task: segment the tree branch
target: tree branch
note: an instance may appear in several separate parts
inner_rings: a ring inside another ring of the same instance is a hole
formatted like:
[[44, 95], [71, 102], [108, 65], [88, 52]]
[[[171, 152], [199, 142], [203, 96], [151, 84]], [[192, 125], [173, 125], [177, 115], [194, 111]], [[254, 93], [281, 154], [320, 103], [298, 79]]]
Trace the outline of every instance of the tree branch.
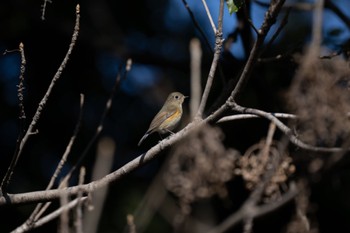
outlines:
[[277, 0], [275, 1], [271, 1], [271, 3], [268, 11], [266, 12], [263, 24], [258, 31], [258, 36], [253, 46], [247, 61], [242, 73], [234, 89], [231, 94], [232, 101], [233, 99], [234, 101], [243, 89], [249, 78], [253, 68], [257, 61], [261, 48], [266, 37], [271, 27], [275, 22], [278, 15], [285, 1], [286, 0]]
[[211, 88], [215, 74], [216, 70], [218, 64], [221, 51], [223, 42], [222, 37], [223, 18], [224, 10], [224, 0], [220, 0], [220, 6], [218, 22], [218, 29], [215, 34], [216, 38], [214, 53], [214, 55], [209, 73], [207, 80], [207, 82], [204, 90], [197, 114], [196, 113], [196, 118], [201, 119], [203, 114], [204, 110]]
[[23, 95], [24, 85], [24, 77], [26, 61], [24, 50], [24, 46], [21, 42], [19, 46], [19, 50], [21, 57], [21, 61], [20, 72], [18, 88], [18, 94], [20, 112], [19, 115], [20, 127], [20, 131], [17, 139], [16, 148], [10, 164], [2, 181], [0, 187], [0, 195], [2, 195], [2, 192], [6, 192], [6, 189], [19, 158], [19, 156], [18, 152], [20, 148], [20, 141], [22, 140], [24, 131], [26, 115], [25, 114], [23, 99], [24, 99]]
[[289, 138], [290, 142], [291, 142], [297, 146], [304, 149], [317, 152], [337, 152], [345, 150], [346, 149], [335, 147], [317, 147], [309, 145], [305, 143], [300, 140], [293, 134], [292, 130], [271, 113], [265, 112], [261, 110], [249, 108], [242, 107], [235, 103], [231, 103], [233, 111], [239, 111], [237, 112], [252, 114], [263, 117], [275, 123], [278, 128]]
[[[40, 102], [35, 114], [28, 128], [19, 145], [18, 150], [14, 157], [16, 157], [16, 161], [18, 160], [29, 137], [36, 132], [34, 129], [40, 117], [42, 112], [45, 107], [51, 93], [56, 83], [60, 77], [68, 61], [76, 42], [78, 36], [80, 24], [80, 8], [79, 3], [76, 7], [76, 18], [75, 25], [70, 45], [68, 50], [61, 64], [53, 78], [44, 96]], [[1, 185], [0, 189], [5, 190], [10, 180], [13, 173], [13, 170], [16, 164], [14, 164], [12, 171], [10, 171], [9, 175], [5, 177], [4, 181]]]

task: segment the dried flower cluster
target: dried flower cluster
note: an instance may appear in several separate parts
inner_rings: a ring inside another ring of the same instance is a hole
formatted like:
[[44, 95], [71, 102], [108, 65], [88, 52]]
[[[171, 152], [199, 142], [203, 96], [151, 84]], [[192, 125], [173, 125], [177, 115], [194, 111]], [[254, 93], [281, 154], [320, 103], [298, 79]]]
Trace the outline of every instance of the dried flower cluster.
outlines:
[[350, 70], [348, 64], [343, 60], [334, 58], [331, 60], [316, 59], [312, 61], [303, 61], [306, 65], [302, 65], [293, 82], [291, 89], [288, 94], [289, 103], [292, 108], [301, 119], [297, 127], [298, 136], [306, 142], [319, 145], [333, 146], [343, 142], [348, 135], [350, 127], [350, 122], [348, 118], [348, 114], [350, 109]]
[[206, 198], [215, 194], [222, 195], [226, 195], [226, 190], [224, 184], [232, 178], [234, 174], [234, 167], [239, 154], [235, 151], [231, 149], [226, 149], [222, 143], [223, 138], [223, 134], [219, 128], [214, 128], [210, 126], [205, 126], [193, 133], [180, 144], [175, 150], [170, 162], [169, 168], [164, 177], [167, 188], [180, 198], [181, 203], [191, 203], [200, 198]]
[[281, 155], [275, 143], [272, 144], [268, 149], [267, 153], [265, 153], [266, 149], [266, 145], [265, 141], [261, 141], [261, 142], [250, 147], [242, 157], [237, 161], [238, 165], [234, 172], [238, 175], [241, 175], [246, 184], [246, 188], [250, 190], [254, 190], [257, 185], [261, 182], [265, 174], [268, 170], [275, 169], [273, 160], [279, 157], [281, 160], [274, 174], [265, 189], [264, 194], [264, 201], [268, 202], [272, 200], [276, 200], [280, 195], [281, 188], [283, 189], [288, 178], [291, 175], [295, 172], [295, 167], [292, 163], [292, 158], [286, 155]]

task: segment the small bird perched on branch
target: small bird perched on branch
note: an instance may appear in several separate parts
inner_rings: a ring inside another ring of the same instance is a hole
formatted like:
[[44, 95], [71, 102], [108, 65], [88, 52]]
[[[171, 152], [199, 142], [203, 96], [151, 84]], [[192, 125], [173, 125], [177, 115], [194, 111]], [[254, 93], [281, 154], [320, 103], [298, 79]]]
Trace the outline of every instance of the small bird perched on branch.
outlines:
[[173, 130], [178, 124], [179, 123], [182, 116], [183, 111], [182, 110], [182, 104], [184, 100], [188, 96], [184, 96], [182, 93], [178, 92], [172, 92], [168, 97], [160, 111], [157, 114], [152, 121], [149, 127], [149, 128], [145, 134], [141, 139], [138, 144], [139, 147], [143, 141], [152, 133], [155, 132], [159, 132], [157, 133], [162, 134], [169, 133], [167, 132], [174, 133], [170, 130]]

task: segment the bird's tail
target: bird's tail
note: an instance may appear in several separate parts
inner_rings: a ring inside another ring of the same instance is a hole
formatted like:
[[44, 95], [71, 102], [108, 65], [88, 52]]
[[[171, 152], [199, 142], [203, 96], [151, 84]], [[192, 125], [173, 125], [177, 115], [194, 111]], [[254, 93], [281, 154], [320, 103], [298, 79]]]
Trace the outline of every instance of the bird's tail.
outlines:
[[149, 133], [146, 133], [140, 140], [138, 143], [138, 146], [140, 146], [143, 141], [149, 136]]

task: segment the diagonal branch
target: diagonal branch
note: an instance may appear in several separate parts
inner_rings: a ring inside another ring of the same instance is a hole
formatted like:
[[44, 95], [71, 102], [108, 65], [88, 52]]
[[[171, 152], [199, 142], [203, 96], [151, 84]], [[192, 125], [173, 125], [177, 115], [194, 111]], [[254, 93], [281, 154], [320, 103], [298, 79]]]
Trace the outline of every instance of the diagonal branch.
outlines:
[[78, 205], [83, 202], [84, 202], [88, 201], [88, 197], [80, 197], [82, 198], [77, 198], [71, 201], [66, 205], [62, 206], [56, 210], [49, 214], [39, 219], [30, 226], [30, 228], [29, 229], [27, 225], [24, 225], [18, 228], [11, 233], [21, 233], [29, 231], [31, 229], [37, 228], [51, 221], [61, 215], [62, 212], [65, 211], [69, 210], [76, 207]]
[[196, 118], [201, 119], [203, 114], [204, 110], [212, 85], [216, 70], [218, 64], [221, 51], [223, 42], [222, 37], [223, 35], [222, 30], [223, 24], [224, 4], [224, 0], [220, 0], [220, 6], [218, 22], [218, 29], [215, 34], [216, 36], [216, 40], [215, 44], [214, 55], [209, 73], [207, 81], [202, 97], [197, 114], [196, 113]]
[[217, 30], [215, 25], [214, 23], [208, 7], [206, 1], [207, 0], [202, 0], [203, 5], [205, 9], [209, 20], [213, 30], [214, 34], [216, 34]]
[[243, 89], [245, 85], [248, 81], [253, 68], [256, 63], [261, 49], [264, 41], [271, 27], [275, 22], [280, 11], [285, 1], [286, 0], [277, 0], [275, 1], [271, 1], [271, 3], [268, 11], [266, 12], [263, 24], [258, 31], [257, 39], [254, 44], [242, 73], [234, 89], [231, 94], [231, 99], [234, 101]]
[[[60, 161], [46, 189], [47, 190], [51, 189], [61, 170], [66, 161], [68, 156], [75, 141], [77, 135], [80, 128], [82, 116], [84, 101], [84, 95], [81, 94], [80, 99], [80, 108], [78, 120], [76, 125], [72, 136]], [[31, 215], [21, 226], [17, 227], [17, 229], [27, 228], [30, 229], [34, 224], [41, 216], [51, 203], [52, 202], [48, 202], [43, 205], [43, 203], [39, 203], [35, 208]]]
[[81, 164], [82, 163], [91, 147], [100, 134], [103, 129], [103, 125], [106, 117], [108, 113], [111, 108], [114, 96], [116, 91], [120, 84], [120, 80], [126, 78], [127, 73], [130, 71], [132, 64], [132, 60], [128, 59], [126, 63], [125, 69], [123, 73], [122, 74], [121, 69], [120, 69], [115, 80], [115, 82], [113, 88], [107, 101], [106, 100], [106, 105], [100, 119], [99, 124], [96, 129], [95, 133], [82, 153], [78, 159], [78, 160], [75, 165], [71, 168], [67, 175], [63, 178], [63, 183], [68, 181], [73, 173]]
[[24, 131], [26, 115], [25, 114], [23, 99], [24, 99], [23, 95], [24, 85], [24, 77], [26, 61], [24, 50], [24, 46], [21, 42], [19, 46], [19, 50], [21, 57], [21, 61], [20, 72], [18, 88], [18, 94], [20, 113], [19, 112], [20, 127], [20, 131], [17, 139], [16, 148], [10, 164], [6, 173], [1, 183], [0, 188], [0, 195], [2, 195], [2, 192], [6, 192], [6, 189], [15, 167], [19, 158], [18, 152], [19, 150], [20, 142], [22, 139]]
[[[76, 7], [76, 20], [74, 30], [69, 48], [61, 64], [53, 78], [44, 96], [40, 102], [35, 114], [25, 134], [19, 144], [17, 152], [14, 156], [17, 162], [21, 154], [22, 154], [23, 148], [27, 141], [29, 137], [38, 132], [34, 129], [39, 120], [42, 112], [46, 105], [50, 95], [56, 83], [60, 77], [68, 61], [76, 42], [78, 36], [80, 21], [80, 8], [79, 3]], [[2, 182], [0, 189], [5, 190], [11, 178], [16, 162], [12, 169]]]
[[182, 0], [183, 3], [189, 14], [194, 25], [197, 29], [204, 40], [206, 45], [210, 51], [211, 52], [213, 52], [213, 50], [210, 44], [208, 39], [203, 30], [199, 24], [195, 17], [186, 0]]

